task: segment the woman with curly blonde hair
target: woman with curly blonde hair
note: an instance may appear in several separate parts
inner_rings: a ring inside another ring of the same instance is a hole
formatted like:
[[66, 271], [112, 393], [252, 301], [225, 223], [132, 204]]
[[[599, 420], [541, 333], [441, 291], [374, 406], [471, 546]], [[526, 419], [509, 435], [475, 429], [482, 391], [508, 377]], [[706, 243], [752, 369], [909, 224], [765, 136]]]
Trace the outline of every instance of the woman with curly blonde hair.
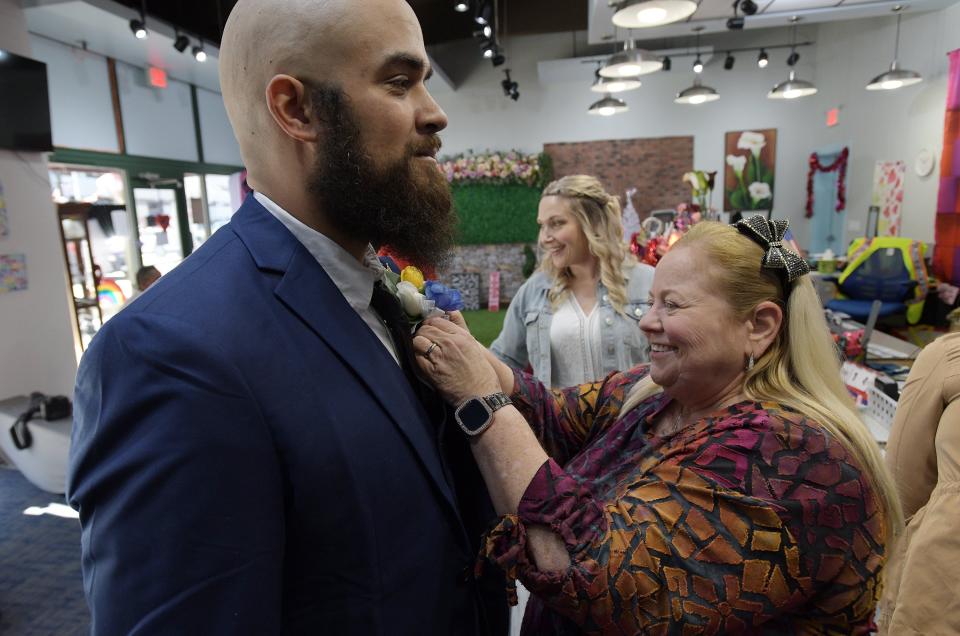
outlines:
[[563, 387], [592, 381], [617, 370], [624, 370], [649, 359], [647, 342], [638, 325], [643, 314], [653, 277], [653, 267], [636, 262], [629, 253], [623, 240], [620, 203], [616, 197], [607, 193], [595, 176], [571, 175], [552, 182], [543, 191], [538, 212], [539, 244], [544, 254], [539, 271], [521, 286], [510, 305], [502, 332], [490, 347], [498, 358], [512, 367], [522, 369], [530, 365], [535, 376], [548, 386]]

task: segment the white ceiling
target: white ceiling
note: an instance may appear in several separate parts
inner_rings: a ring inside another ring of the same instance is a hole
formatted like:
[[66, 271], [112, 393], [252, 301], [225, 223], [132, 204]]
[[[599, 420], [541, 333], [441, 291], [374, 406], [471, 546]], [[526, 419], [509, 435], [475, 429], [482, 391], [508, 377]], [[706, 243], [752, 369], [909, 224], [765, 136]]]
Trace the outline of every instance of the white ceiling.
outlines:
[[138, 12], [108, 0], [24, 0], [24, 8], [29, 32], [75, 46], [81, 46], [84, 41], [88, 50], [140, 67], [155, 66], [164, 69], [170, 77], [219, 92], [218, 66], [217, 62], [218, 50], [212, 44], [203, 45], [208, 57], [205, 63], [197, 63], [188, 49], [181, 54], [172, 47], [175, 36], [173, 27], [156, 21], [148, 20], [149, 38], [137, 40], [129, 29], [129, 21], [138, 16]]
[[[220, 92], [218, 72], [218, 49], [210, 43], [203, 45], [208, 57], [204, 63], [198, 63], [192, 56], [189, 48], [182, 54], [173, 48], [175, 34], [173, 26], [147, 18], [149, 37], [143, 40], [135, 39], [129, 27], [129, 20], [140, 17], [138, 12], [110, 0], [24, 0], [24, 8], [29, 32], [77, 47], [85, 46], [89, 51], [140, 67], [154, 66], [164, 69], [169, 77], [215, 91]], [[430, 88], [454, 90], [446, 73], [431, 60], [436, 71]], [[198, 44], [194, 37], [190, 46]]]
[[[897, 2], [890, 0], [755, 0], [759, 8], [755, 15], [746, 17], [745, 29], [781, 27], [789, 25], [791, 16], [799, 16], [804, 24], [875, 17], [891, 15], [893, 6], [902, 5], [904, 13], [934, 11], [954, 4], [958, 0], [915, 0]], [[701, 0], [696, 12], [685, 21], [659, 27], [632, 30], [632, 37], [638, 40], [692, 35], [694, 27], [703, 27], [703, 33], [727, 32], [726, 20], [733, 15], [732, 0]], [[612, 19], [614, 9], [608, 5], [610, 0], [589, 0], [588, 40], [592, 44], [621, 41], [630, 37], [625, 30], [619, 28], [615, 34]]]

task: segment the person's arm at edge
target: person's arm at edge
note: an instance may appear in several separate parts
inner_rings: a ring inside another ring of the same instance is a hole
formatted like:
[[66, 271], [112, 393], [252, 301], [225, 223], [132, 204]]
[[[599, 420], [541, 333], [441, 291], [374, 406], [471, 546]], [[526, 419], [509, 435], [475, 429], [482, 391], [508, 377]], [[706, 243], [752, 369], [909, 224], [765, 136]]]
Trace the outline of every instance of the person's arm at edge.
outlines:
[[945, 346], [943, 342], [934, 341], [921, 352], [913, 364], [898, 404], [887, 447], [885, 461], [892, 474], [899, 493], [905, 517], [909, 517], [925, 504], [937, 481], [937, 472], [935, 438], [943, 408], [942, 379], [940, 366], [944, 363]]

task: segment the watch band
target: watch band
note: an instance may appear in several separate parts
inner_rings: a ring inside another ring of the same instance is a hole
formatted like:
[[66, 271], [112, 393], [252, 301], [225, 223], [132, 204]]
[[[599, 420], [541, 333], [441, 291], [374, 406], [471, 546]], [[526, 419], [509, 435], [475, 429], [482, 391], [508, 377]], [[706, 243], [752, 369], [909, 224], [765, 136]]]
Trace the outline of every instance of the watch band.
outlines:
[[503, 392], [498, 392], [493, 394], [488, 395], [481, 398], [491, 409], [491, 413], [508, 405], [512, 404], [512, 400]]

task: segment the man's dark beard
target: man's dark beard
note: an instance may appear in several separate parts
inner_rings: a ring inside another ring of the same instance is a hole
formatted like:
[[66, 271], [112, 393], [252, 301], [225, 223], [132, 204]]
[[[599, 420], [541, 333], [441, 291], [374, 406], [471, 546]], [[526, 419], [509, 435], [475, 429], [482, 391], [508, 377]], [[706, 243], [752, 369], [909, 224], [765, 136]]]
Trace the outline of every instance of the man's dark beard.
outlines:
[[313, 85], [309, 87], [313, 113], [324, 125], [325, 143], [319, 154], [307, 188], [318, 200], [327, 222], [347, 237], [371, 242], [375, 247], [387, 247], [398, 256], [420, 266], [433, 267], [443, 262], [454, 240], [457, 223], [449, 187], [442, 173], [427, 161], [420, 167], [415, 156], [423, 151], [439, 149], [439, 138], [433, 135], [419, 145], [409, 144], [401, 160], [383, 169], [378, 170], [362, 147], [362, 136], [342, 89], [325, 85]]

